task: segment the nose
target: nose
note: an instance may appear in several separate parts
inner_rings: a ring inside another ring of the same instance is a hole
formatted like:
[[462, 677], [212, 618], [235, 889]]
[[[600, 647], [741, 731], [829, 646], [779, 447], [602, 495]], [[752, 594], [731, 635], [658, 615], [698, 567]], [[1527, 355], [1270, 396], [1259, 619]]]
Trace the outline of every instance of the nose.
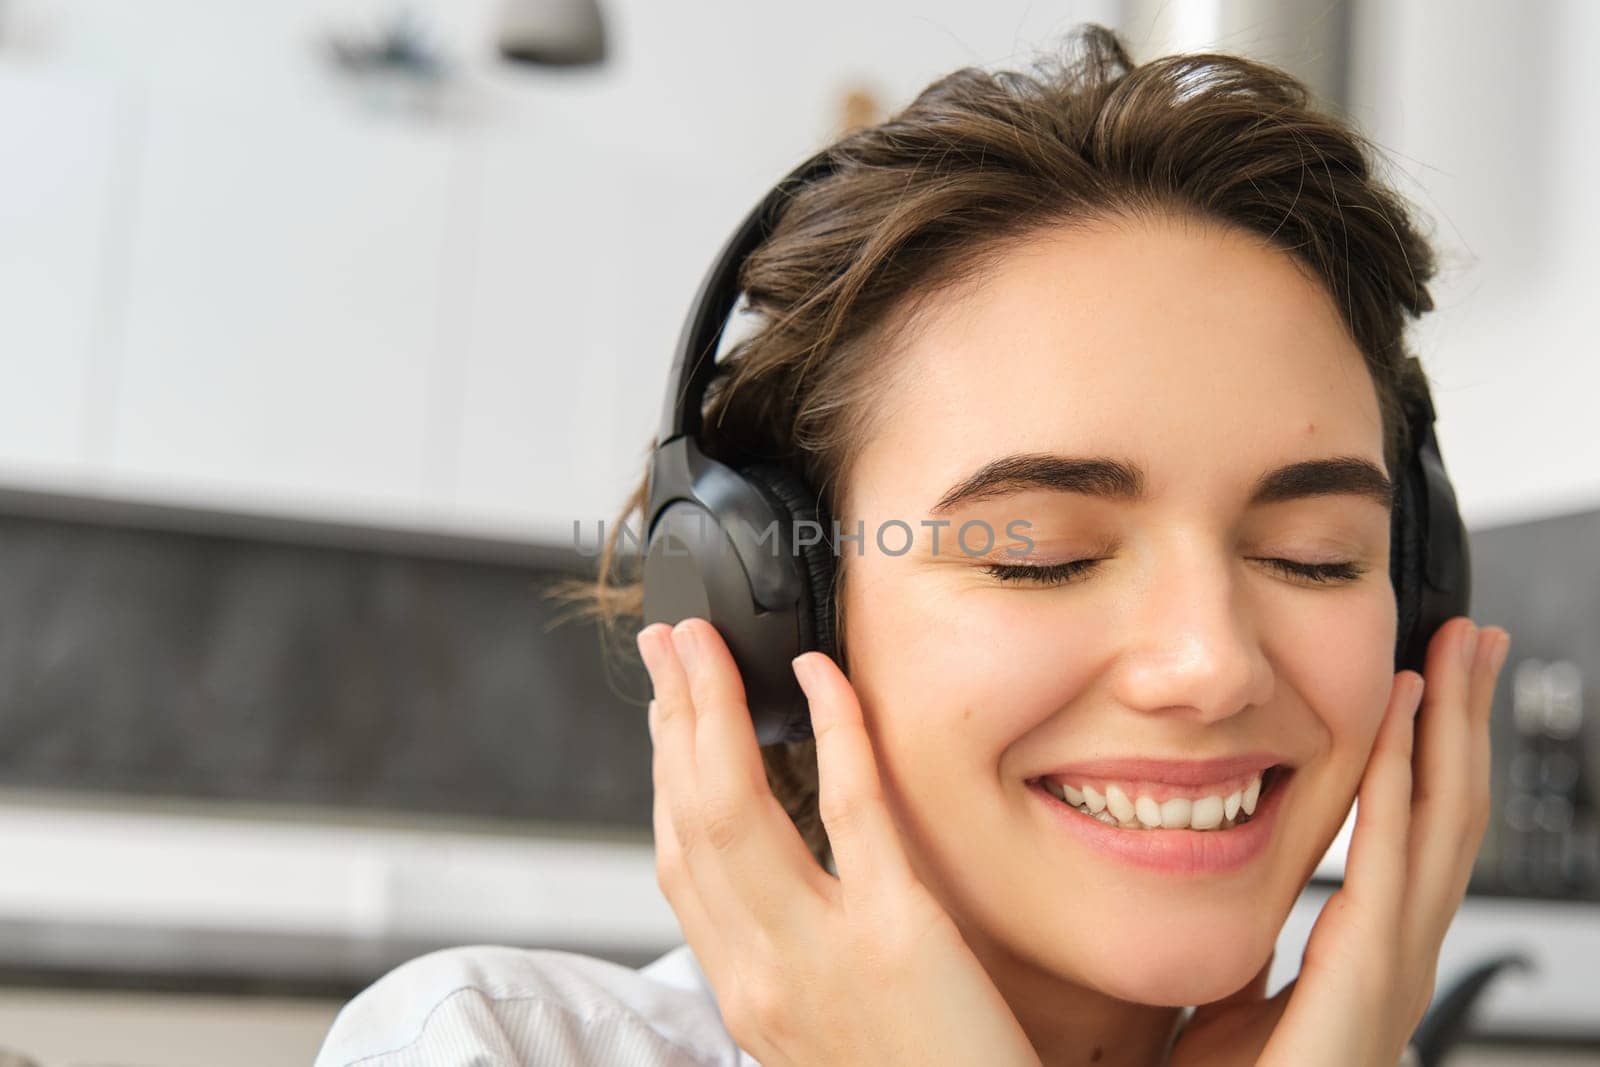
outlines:
[[1145, 713], [1184, 714], [1201, 723], [1215, 722], [1271, 700], [1274, 676], [1228, 555], [1192, 545], [1183, 550], [1167, 554], [1159, 565], [1148, 568], [1145, 588], [1132, 594], [1138, 606], [1127, 615], [1127, 650], [1116, 665], [1113, 687], [1115, 698], [1128, 708]]

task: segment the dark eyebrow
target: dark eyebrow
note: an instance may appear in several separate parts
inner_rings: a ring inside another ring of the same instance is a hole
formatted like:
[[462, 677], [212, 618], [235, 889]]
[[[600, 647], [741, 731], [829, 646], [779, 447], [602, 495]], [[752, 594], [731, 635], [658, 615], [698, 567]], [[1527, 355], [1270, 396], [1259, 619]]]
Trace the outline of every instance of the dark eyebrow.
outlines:
[[[948, 490], [930, 511], [934, 514], [946, 512], [959, 503], [979, 501], [1034, 488], [1086, 495], [1120, 503], [1137, 504], [1147, 500], [1147, 476], [1143, 468], [1131, 461], [1097, 457], [1075, 457], [1038, 453], [1011, 455], [989, 463]], [[1323, 495], [1349, 495], [1375, 502], [1387, 511], [1393, 510], [1394, 486], [1382, 469], [1360, 456], [1340, 456], [1295, 462], [1266, 472], [1255, 481], [1247, 502], [1252, 507]]]

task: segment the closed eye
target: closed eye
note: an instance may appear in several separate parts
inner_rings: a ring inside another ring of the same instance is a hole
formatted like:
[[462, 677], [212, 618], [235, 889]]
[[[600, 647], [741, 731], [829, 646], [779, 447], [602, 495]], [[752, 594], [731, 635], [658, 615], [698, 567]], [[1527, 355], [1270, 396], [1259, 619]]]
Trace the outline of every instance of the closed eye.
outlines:
[[1286, 573], [1318, 583], [1336, 584], [1354, 581], [1366, 572], [1366, 568], [1358, 563], [1348, 561], [1328, 564], [1304, 564], [1289, 560], [1277, 559], [1264, 559], [1260, 561], [1267, 563]]
[[[1001, 582], [1021, 581], [1043, 586], [1054, 586], [1068, 584], [1089, 571], [1102, 560], [1093, 558], [1046, 565], [990, 565], [983, 570]], [[1307, 564], [1291, 560], [1273, 558], [1260, 561], [1293, 578], [1317, 584], [1341, 584], [1355, 581], [1367, 571], [1360, 563], [1350, 561], [1322, 564]]]
[[1022, 581], [1048, 586], [1066, 584], [1087, 571], [1100, 561], [1096, 558], [1044, 565], [992, 565], [984, 568], [985, 572], [1003, 582]]

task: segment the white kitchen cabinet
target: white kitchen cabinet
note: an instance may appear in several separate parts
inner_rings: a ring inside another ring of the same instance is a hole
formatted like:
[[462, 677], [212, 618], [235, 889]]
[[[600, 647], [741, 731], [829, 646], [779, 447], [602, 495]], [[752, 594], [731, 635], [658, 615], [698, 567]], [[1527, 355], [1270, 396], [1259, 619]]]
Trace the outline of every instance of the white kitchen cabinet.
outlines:
[[36, 483], [79, 480], [84, 474], [95, 418], [103, 416], [104, 395], [97, 388], [104, 341], [96, 308], [115, 299], [106, 286], [114, 283], [116, 195], [112, 169], [119, 143], [119, 99], [115, 82], [53, 73], [16, 64], [0, 66], [0, 469], [10, 481]]
[[625, 335], [626, 300], [604, 282], [620, 253], [621, 229], [616, 215], [603, 206], [625, 195], [624, 159], [590, 143], [568, 125], [551, 123], [538, 129], [487, 132], [479, 142], [480, 198], [475, 224], [472, 298], [460, 355], [462, 410], [456, 456], [455, 508], [462, 523], [507, 530], [549, 528], [559, 513], [592, 505], [602, 493], [604, 461], [615, 429], [616, 347]]
[[580, 124], [544, 116], [538, 124], [496, 129], [483, 138], [481, 200], [476, 227], [471, 313], [464, 334], [456, 519], [467, 527], [572, 544], [574, 519], [581, 521], [584, 545], [593, 546], [598, 518], [610, 519], [641, 473], [678, 332], [704, 270], [744, 208], [709, 163], [695, 164], [598, 143]]
[[453, 127], [377, 118], [332, 91], [325, 97], [199, 93], [160, 85], [151, 92], [143, 132], [115, 419], [111, 429], [110, 484], [133, 494], [361, 518], [411, 518], [428, 511], [429, 452], [451, 416], [434, 403], [448, 299], [455, 283], [450, 234], [460, 155]]

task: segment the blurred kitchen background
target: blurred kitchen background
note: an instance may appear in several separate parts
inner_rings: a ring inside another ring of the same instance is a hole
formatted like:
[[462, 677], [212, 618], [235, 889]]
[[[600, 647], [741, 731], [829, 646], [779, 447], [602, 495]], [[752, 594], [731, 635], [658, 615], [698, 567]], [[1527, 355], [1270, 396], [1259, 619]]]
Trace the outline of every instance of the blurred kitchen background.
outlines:
[[[1600, 1063], [1600, 722], [1584, 691], [1600, 670], [1600, 459], [1592, 415], [1600, 378], [1594, 310], [1600, 11], [1586, 0], [1230, 3], [1132, 0], [750, 3], [545, 0], [0, 0], [0, 1047], [43, 1064], [306, 1064], [342, 1001], [406, 957], [476, 941], [570, 949], [638, 966], [682, 941], [653, 877], [644, 675], [539, 594], [551, 579], [588, 573], [597, 533], [639, 477], [681, 318], [710, 258], [756, 197], [808, 152], [854, 124], [876, 121], [955, 66], [1021, 64], [1085, 19], [1121, 28], [1138, 57], [1216, 46], [1288, 66], [1386, 149], [1393, 181], [1432, 219], [1445, 270], [1414, 340], [1434, 380], [1441, 444], [1472, 535], [1476, 618], [1515, 635], [1494, 710], [1494, 822], [1443, 956], [1429, 1038], [1446, 1063]], [[1341, 875], [1348, 823], [1283, 935], [1271, 987], [1290, 979], [1311, 921]]]

